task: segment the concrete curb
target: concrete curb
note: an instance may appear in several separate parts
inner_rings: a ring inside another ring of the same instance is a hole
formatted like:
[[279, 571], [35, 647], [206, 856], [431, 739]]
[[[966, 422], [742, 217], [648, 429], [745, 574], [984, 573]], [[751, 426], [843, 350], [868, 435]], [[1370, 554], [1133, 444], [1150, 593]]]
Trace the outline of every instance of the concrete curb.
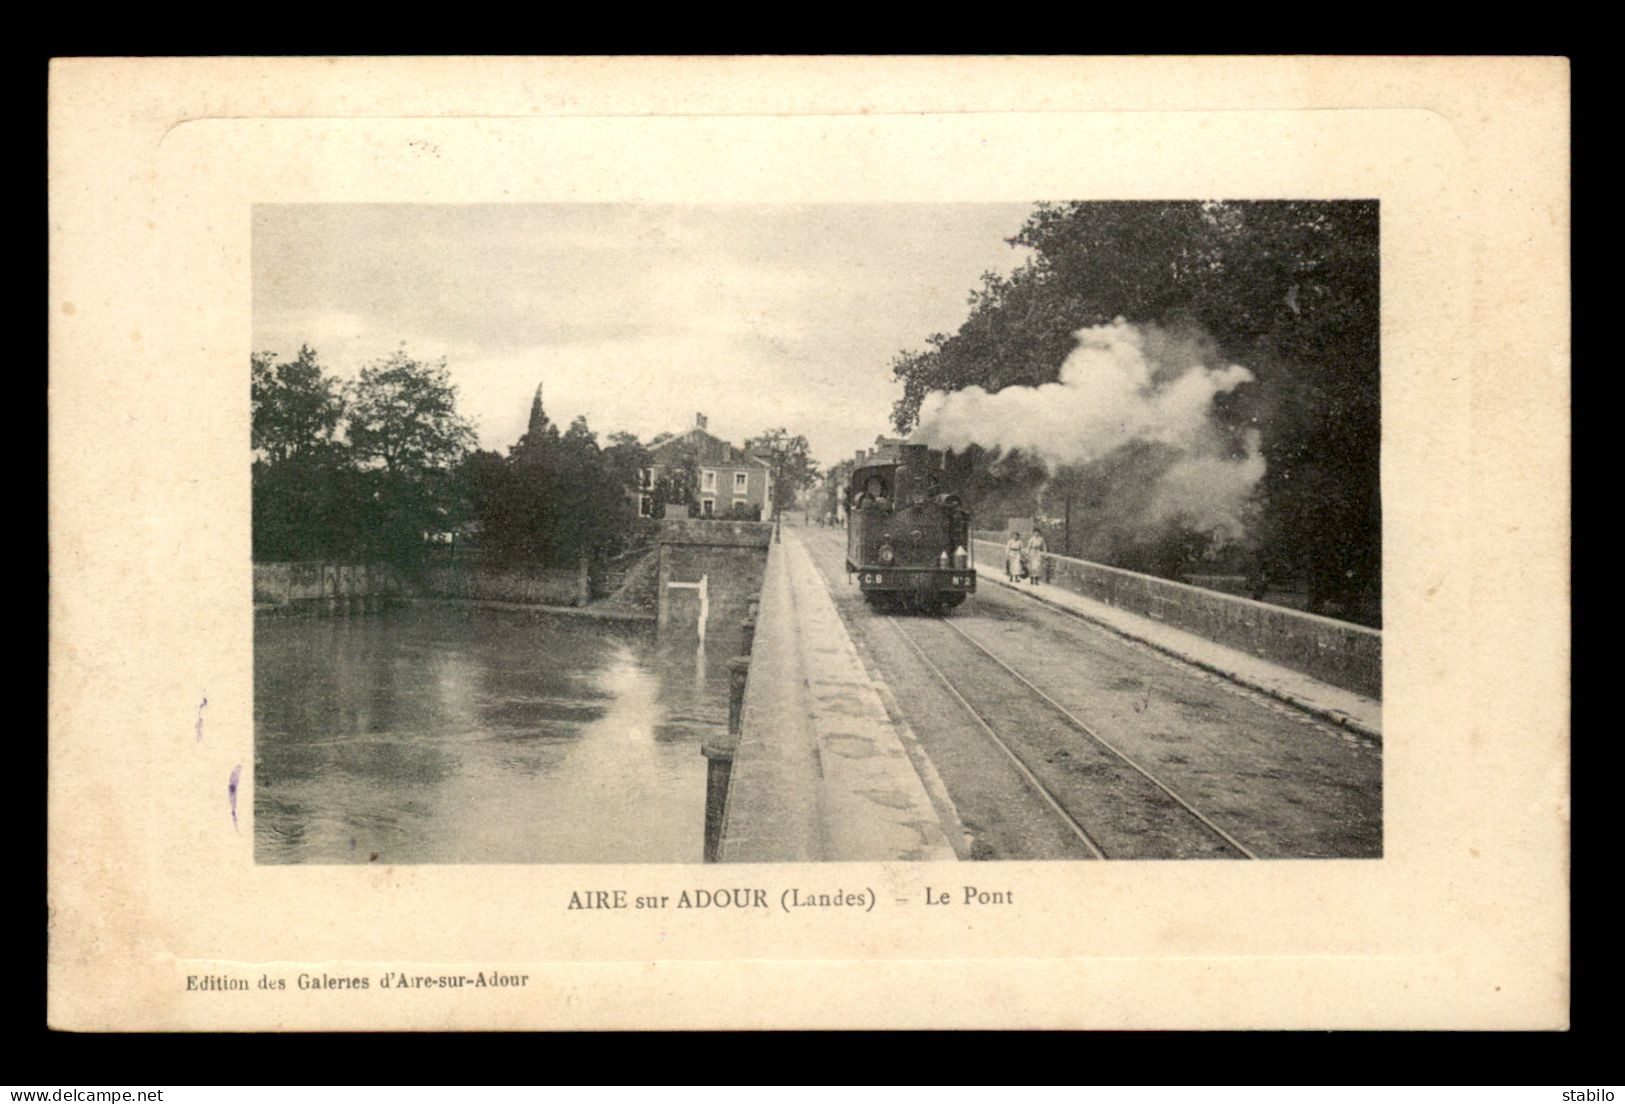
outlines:
[[990, 581], [1003, 588], [1026, 596], [1050, 608], [1104, 628], [1122, 637], [1145, 645], [1165, 654], [1327, 721], [1381, 743], [1382, 735], [1380, 728], [1374, 728], [1340, 710], [1319, 704], [1262, 681], [1204, 659], [1110, 621], [1048, 598], [1043, 594], [1024, 586], [997, 579], [989, 574], [979, 573], [978, 582]]

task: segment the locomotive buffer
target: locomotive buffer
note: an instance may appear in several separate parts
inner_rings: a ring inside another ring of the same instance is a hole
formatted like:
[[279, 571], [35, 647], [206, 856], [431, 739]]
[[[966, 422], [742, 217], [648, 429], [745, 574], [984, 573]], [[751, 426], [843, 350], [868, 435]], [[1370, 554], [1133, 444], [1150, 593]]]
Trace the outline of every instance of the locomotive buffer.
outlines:
[[922, 445], [901, 445], [895, 458], [855, 467], [847, 489], [847, 572], [855, 578], [867, 601], [877, 609], [907, 608], [941, 614], [959, 605], [975, 588], [976, 574], [971, 556], [970, 515], [957, 496], [944, 487], [943, 456]]

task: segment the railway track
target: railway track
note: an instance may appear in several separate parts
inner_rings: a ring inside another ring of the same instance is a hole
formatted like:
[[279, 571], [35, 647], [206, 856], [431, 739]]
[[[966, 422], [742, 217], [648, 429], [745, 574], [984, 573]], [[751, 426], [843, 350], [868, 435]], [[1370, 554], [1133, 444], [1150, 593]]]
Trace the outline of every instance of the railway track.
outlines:
[[[984, 733], [1002, 750], [1031, 788], [1063, 821], [1091, 854], [1099, 859], [1206, 858], [1253, 859], [1259, 857], [1146, 767], [1122, 751], [1015, 668], [950, 621], [940, 617], [886, 618], [893, 628]], [[956, 677], [950, 677], [942, 664], [949, 658]]]

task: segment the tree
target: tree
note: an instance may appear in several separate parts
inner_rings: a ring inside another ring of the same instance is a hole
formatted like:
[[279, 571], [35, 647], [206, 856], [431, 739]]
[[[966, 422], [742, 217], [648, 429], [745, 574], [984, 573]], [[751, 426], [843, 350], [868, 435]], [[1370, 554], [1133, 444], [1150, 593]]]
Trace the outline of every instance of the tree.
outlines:
[[367, 366], [349, 390], [348, 434], [351, 448], [362, 473], [367, 552], [410, 565], [424, 555], [424, 534], [448, 529], [455, 522], [456, 488], [452, 474], [475, 442], [473, 427], [456, 412], [456, 392], [444, 359], [424, 363], [412, 359], [402, 348], [383, 361]]
[[253, 556], [260, 560], [291, 560], [350, 557], [358, 546], [362, 493], [345, 444], [334, 437], [344, 413], [343, 398], [335, 382], [325, 377], [314, 351], [303, 345], [294, 360], [277, 364], [275, 353], [251, 354], [251, 446], [257, 454], [251, 470]]
[[456, 412], [456, 388], [451, 382], [445, 358], [426, 363], [412, 359], [402, 348], [385, 360], [365, 367], [350, 391], [348, 430], [350, 443], [359, 459], [379, 465], [392, 474], [421, 475], [430, 471], [449, 469], [473, 446], [475, 435], [472, 426]]
[[619, 543], [632, 540], [634, 519], [638, 516], [638, 502], [643, 486], [643, 472], [652, 465], [652, 456], [633, 433], [619, 431], [609, 435], [610, 444], [602, 451], [602, 462], [606, 483], [606, 491], [614, 501], [605, 503], [606, 509], [614, 509], [616, 516], [615, 542]]
[[[654, 484], [653, 499], [657, 505], [669, 504], [685, 506], [690, 517], [698, 516], [700, 473], [698, 453], [690, 441], [685, 441], [662, 451], [661, 467]], [[662, 444], [662, 438], [656, 437], [651, 447]]]
[[1043, 464], [1017, 450], [986, 449], [972, 446], [959, 453], [950, 453], [947, 458], [947, 481], [967, 503], [971, 503], [985, 528], [1001, 528], [1008, 517], [1028, 517], [1037, 513], [1037, 496], [1046, 478]]
[[811, 457], [808, 443], [803, 435], [791, 436], [784, 427], [765, 431], [758, 436], [747, 440], [744, 446], [746, 452], [764, 456], [769, 463], [773, 478], [773, 496], [770, 505], [775, 513], [791, 505], [801, 491], [812, 486], [819, 481], [818, 465]]
[[302, 345], [295, 360], [278, 364], [274, 353], [266, 352], [251, 355], [251, 446], [272, 464], [302, 456], [308, 456], [331, 445], [345, 412], [343, 398], [334, 382], [324, 377], [314, 349]]
[[538, 390], [526, 432], [503, 459], [489, 453], [495, 462], [481, 461], [481, 472], [490, 492], [480, 502], [488, 550], [498, 559], [514, 563], [574, 565], [583, 557], [593, 559], [619, 551], [630, 538], [638, 484], [649, 455], [631, 434], [615, 434], [609, 448], [601, 448], [585, 417], [577, 417], [562, 434], [547, 416]]
[[482, 545], [491, 545], [505, 528], [498, 515], [508, 508], [510, 471], [501, 453], [482, 449], [469, 453], [456, 470], [454, 484], [458, 507], [459, 520], [478, 520], [483, 530], [480, 540]]
[[280, 561], [325, 559], [352, 560], [365, 551], [364, 520], [367, 510], [361, 474], [340, 460], [341, 453], [331, 457], [301, 457], [277, 463], [255, 461], [251, 473], [253, 558], [258, 561]]
[[599, 551], [608, 544], [612, 533], [619, 527], [625, 502], [625, 489], [611, 487], [598, 443], [584, 416], [577, 416], [561, 437], [553, 466], [553, 502], [550, 551], [556, 560], [568, 562]]
[[[955, 333], [930, 335], [923, 349], [899, 353], [891, 365], [904, 390], [893, 411], [897, 431], [909, 432], [928, 391], [1043, 384], [1057, 379], [1078, 329], [1122, 317], [1131, 323], [1194, 324], [1213, 337], [1224, 356], [1251, 369], [1256, 379], [1216, 398], [1213, 415], [1239, 445], [1246, 428], [1259, 430], [1265, 466], [1252, 541], [1271, 571], [1305, 579], [1312, 608], [1353, 609], [1363, 594], [1375, 600], [1380, 582], [1380, 349], [1378, 206], [1373, 201], [1261, 202], [1130, 202], [1039, 204], [1010, 241], [1035, 251], [1010, 277], [987, 274], [968, 297], [968, 317]], [[1088, 497], [1090, 550], [1111, 549], [1109, 563], [1176, 563], [1201, 541], [1173, 526], [1156, 538], [1126, 530], [1131, 504], [1161, 461], [1156, 450], [1142, 449], [1066, 472], [1058, 491], [1063, 509]], [[996, 469], [1005, 460], [992, 448], [977, 455], [966, 476], [1011, 501], [1013, 489]]]
[[652, 459], [649, 450], [640, 443], [636, 435], [625, 431], [617, 431], [609, 436], [609, 445], [603, 450], [607, 470], [614, 481], [623, 486], [634, 489], [640, 484], [642, 471], [652, 465]]

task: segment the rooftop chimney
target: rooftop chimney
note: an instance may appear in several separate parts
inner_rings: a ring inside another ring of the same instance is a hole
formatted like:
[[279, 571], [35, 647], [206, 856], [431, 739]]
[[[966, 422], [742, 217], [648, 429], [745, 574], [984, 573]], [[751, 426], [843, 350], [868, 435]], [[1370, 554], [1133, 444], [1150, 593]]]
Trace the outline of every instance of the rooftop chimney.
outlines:
[[705, 430], [707, 426], [707, 417], [702, 413], [696, 413], [696, 429]]

